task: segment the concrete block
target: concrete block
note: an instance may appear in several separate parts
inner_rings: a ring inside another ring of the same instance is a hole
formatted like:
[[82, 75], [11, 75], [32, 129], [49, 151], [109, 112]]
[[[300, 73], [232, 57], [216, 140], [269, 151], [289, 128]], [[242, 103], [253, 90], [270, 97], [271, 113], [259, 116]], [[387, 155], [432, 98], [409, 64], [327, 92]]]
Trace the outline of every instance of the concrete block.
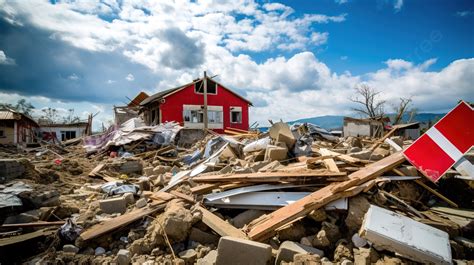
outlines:
[[104, 213], [112, 214], [113, 213], [125, 213], [126, 209], [127, 203], [124, 197], [118, 197], [116, 198], [107, 199], [101, 200], [99, 201], [99, 205], [101, 209]]
[[197, 261], [197, 265], [215, 265], [216, 263], [217, 255], [217, 251], [215, 250], [211, 250], [207, 255]]
[[250, 209], [251, 210], [247, 210], [239, 214], [232, 219], [233, 225], [238, 228], [242, 228], [247, 224], [253, 220], [259, 217], [264, 214], [265, 214], [265, 211], [260, 210]]
[[145, 198], [140, 198], [142, 199], [137, 200], [135, 204], [136, 207], [138, 208], [142, 208], [146, 206], [147, 204], [147, 202]]
[[189, 240], [201, 243], [202, 244], [213, 244], [217, 245], [217, 244], [219, 240], [219, 236], [209, 233], [203, 231], [199, 229], [193, 227], [191, 230], [189, 237]]
[[26, 170], [24, 165], [17, 160], [13, 159], [0, 159], [0, 183], [4, 183], [12, 179], [18, 178], [24, 174]]
[[68, 244], [63, 246], [63, 251], [66, 252], [73, 253], [77, 253], [79, 252], [79, 248], [71, 244]]
[[362, 237], [373, 243], [374, 246], [401, 254], [403, 256], [418, 262], [424, 263], [443, 264], [452, 264], [452, 259], [449, 235], [445, 232], [428, 225], [418, 222], [412, 219], [382, 208], [377, 206], [371, 205], [365, 216], [361, 229], [359, 233]]
[[134, 194], [132, 193], [125, 193], [123, 196], [127, 204], [131, 204], [135, 203]]
[[150, 176], [154, 174], [154, 167], [145, 167], [143, 170], [143, 171], [146, 176]]
[[172, 167], [168, 166], [159, 165], [155, 167], [153, 171], [155, 175], [163, 174], [170, 171]]
[[119, 169], [121, 173], [125, 174], [134, 173], [142, 173], [143, 167], [142, 163], [138, 160], [128, 160], [121, 164]]
[[129, 251], [125, 249], [122, 249], [118, 251], [117, 256], [117, 261], [118, 265], [126, 265], [130, 264], [131, 258], [131, 256], [130, 251]]
[[221, 237], [219, 241], [217, 253], [216, 265], [236, 265], [240, 264], [255, 265], [267, 264], [271, 261], [272, 255], [272, 250], [270, 245], [243, 239], [226, 236], [227, 237]]
[[180, 258], [184, 260], [186, 264], [194, 264], [196, 260], [197, 256], [197, 252], [193, 249], [189, 249], [187, 250], [181, 251], [178, 255]]
[[138, 182], [136, 184], [140, 187], [138, 188], [142, 191], [149, 191], [151, 189], [150, 182], [148, 179], [149, 178], [140, 178]]
[[276, 160], [277, 161], [284, 160], [288, 157], [287, 156], [288, 149], [284, 147], [272, 146], [268, 146], [266, 150], [265, 156], [265, 160], [272, 160], [272, 161]]
[[324, 252], [321, 250], [308, 246], [298, 243], [290, 241], [284, 241], [280, 246], [277, 253], [276, 262], [275, 264], [280, 264], [282, 261], [289, 262], [293, 261], [295, 253], [296, 254], [315, 254], [320, 256], [320, 257], [324, 256]]
[[289, 135], [284, 134], [280, 133], [279, 133], [276, 139], [277, 142], [281, 142], [285, 143], [287, 147], [291, 149], [294, 145], [296, 141], [296, 140], [293, 136], [293, 134]]

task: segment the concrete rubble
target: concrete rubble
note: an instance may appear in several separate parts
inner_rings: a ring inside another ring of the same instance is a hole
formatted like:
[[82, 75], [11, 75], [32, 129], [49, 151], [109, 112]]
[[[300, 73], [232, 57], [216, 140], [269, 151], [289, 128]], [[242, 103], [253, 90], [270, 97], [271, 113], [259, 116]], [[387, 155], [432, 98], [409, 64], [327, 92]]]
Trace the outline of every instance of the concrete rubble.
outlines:
[[[50, 144], [31, 149], [0, 145], [0, 264], [26, 263], [31, 264], [203, 264], [415, 264], [420, 263], [453, 264], [470, 264], [474, 258], [474, 212], [473, 207], [474, 193], [467, 180], [456, 178], [457, 173], [454, 169], [435, 185], [427, 180], [401, 156], [396, 146], [406, 149], [413, 141], [397, 136], [388, 137], [389, 141], [366, 137], [336, 137], [316, 125], [273, 123], [267, 132], [251, 131], [220, 135], [211, 131], [193, 142], [180, 143], [180, 139], [194, 139], [176, 125], [150, 129], [142, 138], [141, 131], [130, 134], [117, 133], [114, 142], [94, 146], [89, 139], [81, 139], [70, 145], [54, 147]], [[170, 141], [156, 143], [152, 134], [166, 132], [168, 127], [174, 133]], [[58, 152], [39, 152], [52, 147]], [[472, 161], [472, 150], [465, 158]]]

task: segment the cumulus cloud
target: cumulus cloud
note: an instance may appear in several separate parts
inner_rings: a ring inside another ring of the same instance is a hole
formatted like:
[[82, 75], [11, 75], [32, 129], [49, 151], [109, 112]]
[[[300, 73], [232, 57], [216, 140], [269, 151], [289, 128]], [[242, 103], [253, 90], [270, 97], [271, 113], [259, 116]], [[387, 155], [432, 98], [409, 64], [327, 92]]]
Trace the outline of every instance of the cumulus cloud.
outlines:
[[125, 78], [127, 81], [134, 81], [135, 79], [134, 75], [129, 73]]
[[[17, 92], [19, 97], [46, 98], [51, 101], [42, 104], [68, 108], [59, 102], [81, 104], [81, 113], [93, 109], [102, 112], [96, 119], [105, 123], [110, 117], [113, 104], [126, 104], [126, 97], [133, 98], [140, 90], [150, 94], [189, 82], [207, 70], [221, 82], [254, 102], [249, 119], [265, 125], [268, 118], [289, 120], [327, 114], [351, 114], [351, 97], [357, 84], [364, 82], [383, 92], [384, 100], [393, 101], [402, 96], [412, 96], [414, 105], [422, 111], [443, 111], [451, 107], [460, 99], [474, 101], [471, 85], [474, 81], [474, 58], [456, 60], [438, 71], [428, 70], [437, 62], [435, 58], [419, 63], [388, 57], [383, 68], [360, 75], [353, 75], [348, 72], [336, 73], [313, 53], [311, 48], [328, 43], [330, 34], [318, 28], [324, 24], [345, 22], [346, 14], [298, 14], [290, 7], [277, 3], [260, 4], [250, 0], [230, 1], [182, 1], [171, 4], [165, 1], [136, 1], [136, 3], [107, 0], [96, 3], [80, 3], [73, 1], [61, 1], [56, 4], [47, 2], [13, 1], [0, 3], [0, 35], [0, 62], [14, 58], [15, 66], [0, 64], [0, 97]], [[276, 55], [258, 61], [250, 56], [254, 52], [272, 52]], [[395, 8], [402, 8], [403, 1], [397, 1]], [[341, 56], [340, 60], [346, 60], [348, 56]]]
[[15, 60], [11, 58], [8, 58], [4, 52], [5, 51], [0, 50], [0, 64], [7, 65], [13, 65], [15, 64]]

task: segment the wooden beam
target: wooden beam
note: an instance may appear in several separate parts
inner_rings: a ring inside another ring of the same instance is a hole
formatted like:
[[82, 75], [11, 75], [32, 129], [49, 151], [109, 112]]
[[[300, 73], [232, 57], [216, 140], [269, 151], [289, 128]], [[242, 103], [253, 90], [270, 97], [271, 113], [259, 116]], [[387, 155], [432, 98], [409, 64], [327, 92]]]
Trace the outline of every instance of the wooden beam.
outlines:
[[196, 203], [196, 200], [192, 197], [190, 196], [174, 190], [169, 192], [169, 193], [173, 195], [186, 201], [192, 203]]
[[381, 138], [377, 140], [374, 144], [370, 149], [370, 151], [373, 151], [382, 143], [389, 137], [397, 130], [398, 130], [398, 127], [395, 126]]
[[209, 182], [207, 183], [216, 182], [250, 182], [254, 183], [265, 182], [279, 182], [283, 181], [288, 182], [307, 182], [322, 181], [326, 182], [335, 181], [344, 181], [348, 179], [346, 173], [342, 172], [312, 171], [314, 172], [259, 172], [255, 173], [233, 174], [212, 175], [199, 177], [194, 177], [192, 180], [195, 182]]
[[133, 210], [133, 211], [111, 219], [95, 225], [89, 228], [83, 232], [80, 236], [81, 239], [85, 241], [90, 240], [108, 233], [118, 229], [155, 212], [161, 210], [165, 208], [165, 205], [162, 200], [161, 202], [153, 202], [147, 207]]
[[0, 228], [20, 228], [33, 227], [52, 226], [60, 226], [66, 223], [64, 222], [66, 221], [53, 221], [51, 222], [40, 222], [22, 223], [4, 224], [1, 225]]
[[52, 229], [46, 228], [44, 229], [29, 233], [0, 239], [0, 247], [1, 247], [22, 242], [43, 236], [47, 236], [55, 234], [57, 231], [57, 229]]
[[306, 216], [310, 212], [323, 206], [330, 202], [346, 196], [353, 196], [345, 191], [349, 189], [376, 178], [377, 177], [399, 165], [405, 161], [404, 156], [400, 153], [396, 153], [369, 165], [349, 175], [349, 180], [338, 183], [333, 183], [287, 206], [283, 207], [260, 219], [258, 223], [249, 225], [248, 236], [253, 240], [262, 241], [269, 238], [274, 235], [276, 229], [299, 218]]
[[[327, 149], [327, 153], [342, 161], [351, 164], [355, 164], [362, 163], [363, 161], [359, 159], [352, 157], [348, 155], [335, 152]], [[320, 149], [315, 150], [319, 153], [320, 153]]]
[[204, 223], [221, 236], [230, 236], [245, 239], [247, 239], [247, 237], [243, 231], [233, 226], [227, 222], [223, 220], [206, 209], [204, 207], [198, 206], [198, 211], [199, 209], [202, 213], [202, 222]]
[[93, 177], [97, 175], [105, 166], [105, 164], [103, 163], [101, 163], [98, 165], [91, 171], [90, 172], [88, 175], [89, 177]]
[[[340, 171], [335, 162], [332, 158], [324, 158], [323, 161], [329, 171], [334, 172], [340, 172]], [[329, 150], [324, 148], [321, 148], [320, 151], [321, 155], [324, 156], [329, 156], [330, 154]]]

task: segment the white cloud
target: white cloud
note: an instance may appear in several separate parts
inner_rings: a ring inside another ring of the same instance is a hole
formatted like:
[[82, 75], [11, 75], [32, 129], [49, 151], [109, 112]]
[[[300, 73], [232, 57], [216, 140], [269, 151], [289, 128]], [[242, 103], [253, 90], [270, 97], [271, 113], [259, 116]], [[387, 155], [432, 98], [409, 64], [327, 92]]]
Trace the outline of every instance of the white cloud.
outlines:
[[113, 121], [113, 105], [109, 104], [94, 104], [87, 102], [74, 102], [74, 105], [69, 102], [62, 102], [57, 100], [53, 100], [45, 97], [31, 96], [26, 97], [15, 93], [6, 93], [0, 92], [0, 103], [7, 102], [13, 104], [19, 100], [24, 99], [35, 107], [32, 112], [32, 116], [35, 118], [40, 118], [43, 114], [42, 109], [50, 107], [56, 109], [60, 115], [64, 116], [68, 114], [68, 110], [72, 108], [75, 114], [82, 120], [87, 121], [88, 114], [95, 114], [99, 112], [97, 116], [93, 120], [93, 130], [96, 131], [102, 129], [102, 122], [106, 125], [111, 121]]
[[1, 64], [6, 65], [15, 65], [15, 60], [6, 56], [7, 55], [3, 52], [5, 51], [0, 50], [0, 66]]
[[134, 81], [135, 79], [134, 75], [129, 73], [125, 78], [127, 81]]
[[338, 4], [344, 4], [348, 2], [348, 0], [336, 0], [334, 1]]
[[346, 60], [348, 59], [348, 56], [340, 56], [340, 59], [345, 61]]
[[319, 45], [324, 44], [327, 42], [329, 34], [328, 32], [321, 33], [317, 32], [313, 32], [311, 35], [311, 42], [315, 44], [315, 45]]
[[[64, 41], [76, 47], [93, 51], [119, 51], [132, 60], [147, 66], [156, 71], [161, 68], [161, 62], [176, 42], [163, 39], [163, 32], [173, 27], [179, 29], [187, 37], [193, 40], [198, 40], [209, 49], [222, 46], [233, 52], [244, 51], [264, 51], [273, 49], [290, 50], [306, 49], [310, 45], [319, 45], [327, 40], [327, 33], [318, 33], [322, 40], [314, 41], [308, 36], [314, 24], [329, 23], [336, 23], [345, 21], [346, 14], [335, 15], [315, 14], [294, 15], [294, 11], [291, 7], [278, 3], [258, 4], [251, 0], [231, 1], [184, 1], [176, 3], [140, 1], [130, 2], [125, 1], [119, 6], [115, 1], [99, 2], [65, 0], [53, 5], [45, 1], [40, 2], [17, 1], [0, 3], [1, 12], [10, 23], [29, 24], [52, 32], [51, 38]], [[112, 13], [119, 16], [112, 21], [102, 20], [99, 16]]]
[[399, 12], [403, 6], [404, 2], [403, 0], [394, 0], [394, 6], [395, 12]]
[[[346, 14], [336, 15], [312, 14], [297, 15], [290, 7], [275, 3], [258, 4], [252, 1], [182, 1], [172, 4], [165, 1], [144, 1], [136, 3], [125, 1], [118, 6], [113, 1], [106, 4], [113, 11], [116, 18], [110, 22], [100, 19], [100, 15], [109, 14], [110, 10], [98, 4], [68, 2], [52, 5], [46, 2], [15, 1], [0, 3], [0, 12], [11, 23], [34, 26], [51, 32], [51, 37], [79, 48], [100, 53], [113, 52], [131, 61], [148, 67], [160, 81], [147, 87], [146, 93], [152, 93], [189, 82], [207, 70], [224, 84], [241, 93], [255, 104], [251, 109], [250, 122], [257, 121], [262, 125], [267, 125], [266, 119], [287, 120], [330, 114], [351, 114], [351, 103], [348, 99], [352, 96], [354, 86], [363, 81], [383, 92], [384, 100], [393, 101], [402, 96], [413, 96], [413, 105], [423, 111], [442, 111], [452, 106], [460, 99], [474, 101], [471, 85], [474, 81], [474, 58], [455, 61], [438, 71], [428, 71], [429, 67], [437, 62], [434, 58], [419, 64], [396, 58], [388, 59], [383, 68], [361, 75], [353, 75], [348, 72], [336, 73], [316, 57], [308, 48], [327, 43], [330, 34], [316, 28], [317, 24], [344, 22]], [[80, 102], [75, 113], [93, 110], [101, 111], [94, 124], [105, 123], [112, 118], [112, 105], [96, 104]], [[277, 52], [292, 50], [294, 54], [286, 57], [278, 56], [259, 62], [243, 52], [249, 51], [264, 52], [269, 51]], [[142, 81], [140, 73], [127, 69], [125, 73], [118, 76], [107, 76], [100, 80], [110, 85], [119, 80]], [[198, 47], [203, 54], [202, 61], [189, 67], [183, 55]], [[50, 102], [37, 103], [39, 107], [51, 105], [67, 109], [66, 103]], [[178, 37], [189, 42], [177, 49], [172, 37]], [[402, 9], [403, 1], [398, 1], [394, 8]], [[176, 35], [166, 35], [171, 28]], [[2, 52], [0, 58], [9, 58]], [[340, 60], [347, 60], [347, 56], [341, 56]], [[3, 100], [6, 93], [0, 94]], [[169, 54], [177, 55], [170, 58]]]
[[456, 16], [463, 17], [468, 17], [472, 15], [474, 15], [474, 11], [468, 10], [463, 10], [465, 11], [460, 11], [456, 12]]
[[79, 76], [74, 73], [73, 74], [68, 76], [68, 80], [69, 79], [73, 81], [75, 81], [79, 80]]

